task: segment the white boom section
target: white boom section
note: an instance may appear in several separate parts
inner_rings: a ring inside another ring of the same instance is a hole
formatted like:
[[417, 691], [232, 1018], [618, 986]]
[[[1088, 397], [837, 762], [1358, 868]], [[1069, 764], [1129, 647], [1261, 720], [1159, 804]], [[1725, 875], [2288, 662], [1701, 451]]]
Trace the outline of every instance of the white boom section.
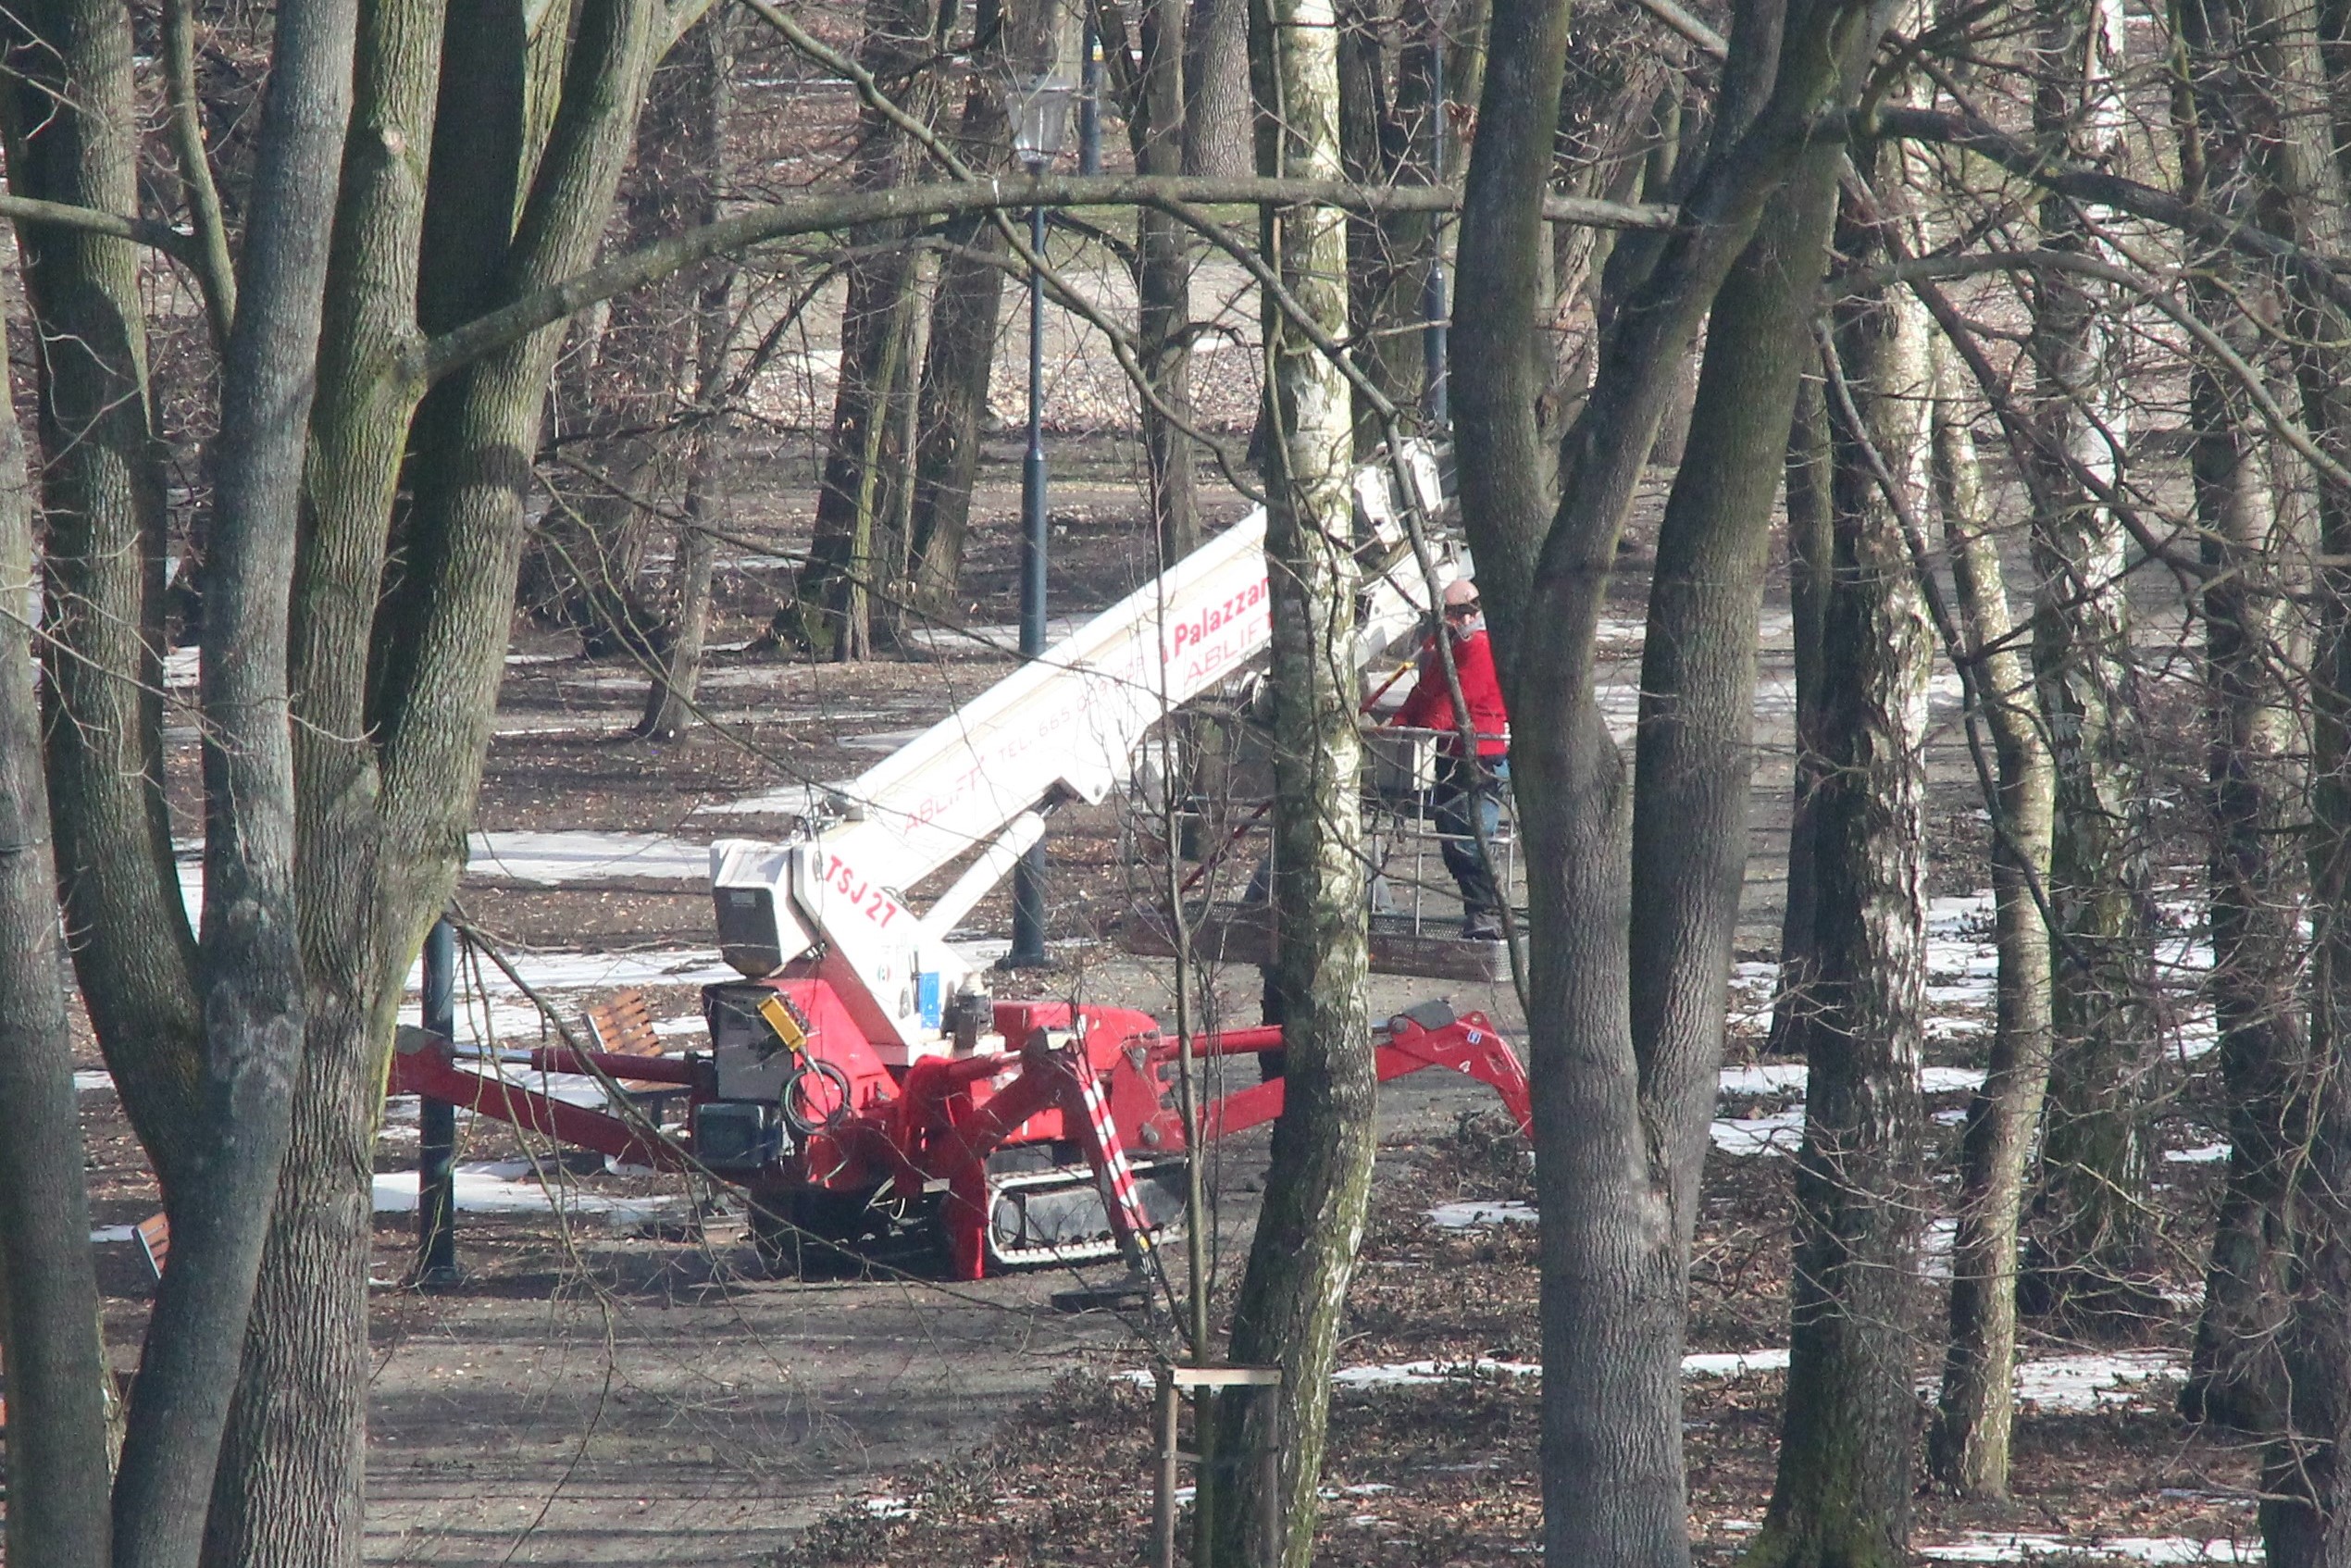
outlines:
[[[1147, 734], [1171, 711], [1244, 670], [1269, 642], [1271, 617], [1261, 507], [852, 780], [818, 790], [796, 789], [732, 803], [726, 811], [796, 815], [806, 838], [785, 848], [726, 840], [712, 846], [713, 884], [730, 961], [752, 969], [746, 955], [772, 952], [784, 963], [826, 941], [825, 975], [845, 997], [861, 989], [871, 1001], [850, 1002], [877, 1047], [918, 1052], [938, 1035], [940, 998], [953, 996], [970, 967], [944, 941], [946, 928], [1003, 875], [1039, 829], [1033, 812], [1063, 798], [1098, 802], [1131, 776]], [[1367, 611], [1355, 650], [1365, 663], [1419, 625], [1428, 600], [1424, 576], [1408, 556], [1400, 567], [1366, 585]], [[730, 891], [767, 890], [777, 943], [741, 946], [727, 937]], [[899, 902], [903, 890], [984, 844], [989, 848], [926, 919]], [[1393, 546], [1403, 538], [1385, 466], [1359, 474], [1358, 493], [1375, 530]], [[1405, 454], [1419, 504], [1438, 504], [1435, 458], [1418, 447]], [[1462, 569], [1449, 554], [1440, 565], [1440, 582]]]

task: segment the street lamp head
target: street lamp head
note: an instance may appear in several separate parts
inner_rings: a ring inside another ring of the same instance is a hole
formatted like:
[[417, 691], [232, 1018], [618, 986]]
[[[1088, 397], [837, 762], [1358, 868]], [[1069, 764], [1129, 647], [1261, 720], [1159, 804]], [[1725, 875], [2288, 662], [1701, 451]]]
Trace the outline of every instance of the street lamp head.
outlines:
[[1065, 138], [1075, 84], [1054, 72], [1015, 78], [1016, 113], [1013, 148], [1029, 174], [1038, 175], [1060, 153]]

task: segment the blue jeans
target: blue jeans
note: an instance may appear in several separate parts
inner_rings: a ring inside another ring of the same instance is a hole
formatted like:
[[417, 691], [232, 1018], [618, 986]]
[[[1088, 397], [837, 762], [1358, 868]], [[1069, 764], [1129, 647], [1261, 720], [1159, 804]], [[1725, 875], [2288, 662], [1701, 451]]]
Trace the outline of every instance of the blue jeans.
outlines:
[[1489, 842], [1499, 828], [1500, 792], [1510, 779], [1507, 755], [1474, 763], [1457, 757], [1446, 758], [1432, 798], [1432, 816], [1441, 835], [1441, 852], [1445, 865], [1461, 890], [1466, 915], [1499, 914], [1504, 901], [1478, 844], [1480, 833]]

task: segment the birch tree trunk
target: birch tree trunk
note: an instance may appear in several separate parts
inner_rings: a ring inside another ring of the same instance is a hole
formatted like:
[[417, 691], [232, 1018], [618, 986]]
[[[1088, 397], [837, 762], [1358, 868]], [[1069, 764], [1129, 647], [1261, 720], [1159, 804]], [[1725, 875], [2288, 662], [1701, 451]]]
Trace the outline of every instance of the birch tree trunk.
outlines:
[[41, 603], [31, 541], [31, 495], [14, 403], [0, 411], [0, 1350], [8, 1378], [6, 1559], [50, 1568], [105, 1568], [109, 1557], [111, 1472], [102, 1378], [111, 1378], [99, 1336], [99, 1300], [88, 1235], [89, 1213], [83, 1147], [72, 1068], [46, 790], [42, 770], [42, 726], [26, 612]]
[[1766, 1050], [1774, 1056], [1794, 1052], [1797, 1014], [1809, 1005], [1814, 922], [1817, 851], [1814, 819], [1817, 790], [1826, 771], [1822, 740], [1809, 729], [1822, 706], [1807, 695], [1825, 690], [1824, 617], [1833, 579], [1834, 529], [1830, 495], [1831, 447], [1824, 384], [1817, 372], [1806, 378], [1797, 393], [1785, 464], [1786, 547], [1794, 670], [1797, 693], [1792, 795], [1779, 964]]
[[[2110, 482], [2120, 475], [2127, 414], [2120, 397], [2121, 333], [2107, 301], [2067, 274], [2036, 278], [2030, 349], [2039, 487], [2054, 504], [2035, 518], [2034, 557], [2040, 581], [2033, 658], [2054, 753], [2057, 784], [2049, 894], [2058, 928], [2052, 1010], [2055, 1041], [2037, 1212], [2048, 1306], [2081, 1325], [2121, 1330], [2159, 1303], [2145, 1288], [2154, 1245], [2146, 1101], [2155, 1052], [2146, 865], [2146, 828], [2138, 755], [2137, 696], [2124, 580], [2125, 536], [2121, 521], [2080, 483], [2075, 466]], [[2103, 157], [2121, 136], [2115, 71], [2123, 39], [2118, 0], [2044, 0], [2038, 19], [2036, 126]], [[2043, 243], [2052, 248], [2096, 252], [2098, 243], [2071, 203], [2052, 198], [2042, 205]]]
[[1998, 542], [1947, 341], [1934, 340], [1934, 480], [1963, 629], [1996, 764], [1996, 813], [1991, 852], [1997, 965], [1995, 1031], [1984, 1083], [1971, 1100], [1962, 1145], [1958, 1225], [1953, 1246], [1948, 1343], [1930, 1453], [1937, 1476], [1965, 1497], [1995, 1498], [2007, 1495], [2017, 1315], [2018, 1249], [2023, 1183], [2046, 1090], [2050, 1047], [2050, 942], [2033, 885], [2046, 882], [2050, 849], [2053, 778], [2048, 744], [2033, 701], [2031, 668], [2017, 646]]
[[[1272, 590], [1276, 902], [1286, 1055], [1284, 1112], [1275, 1127], [1264, 1200], [1234, 1314], [1232, 1360], [1282, 1368], [1280, 1503], [1285, 1535], [1272, 1557], [1289, 1568], [1312, 1562], [1329, 1395], [1349, 1284], [1365, 1221], [1376, 1135], [1376, 1076], [1370, 1041], [1365, 880], [1360, 854], [1360, 737], [1350, 646], [1355, 627], [1350, 398], [1345, 376], [1270, 301], [1263, 314], [1270, 423], [1265, 476], [1270, 503], [1266, 551]], [[1276, 174], [1333, 180], [1338, 176], [1337, 42], [1330, 0], [1272, 0], [1273, 56], [1263, 71], [1279, 108]], [[1348, 317], [1345, 221], [1335, 209], [1295, 206], [1270, 218], [1282, 283], [1325, 334], [1343, 336]], [[1263, 1562], [1258, 1472], [1251, 1466], [1216, 1503], [1214, 1562]], [[1223, 1413], [1218, 1453], [1238, 1454], [1252, 1437], [1238, 1408]]]
[[[1931, 380], [1924, 310], [1904, 291], [1850, 293], [1836, 304], [1832, 385], [1834, 566], [1822, 622], [1822, 665], [1828, 678], [1811, 729], [1824, 751], [1813, 810], [1815, 864], [1808, 1002], [1794, 1013], [1789, 1036], [1804, 1047], [1810, 1069], [1804, 1137], [1795, 1174], [1798, 1215], [1791, 1291], [1791, 1354], [1776, 1484], [1748, 1564], [1864, 1568], [1906, 1562], [1917, 1404], [1910, 1385], [1923, 1176], [1922, 1118], [1918, 1088], [1924, 1011], [1925, 741], [1933, 639], [1899, 512], [1927, 496]], [[1852, 217], [1840, 229], [1839, 255], [1864, 266], [1885, 244], [1876, 227]]]

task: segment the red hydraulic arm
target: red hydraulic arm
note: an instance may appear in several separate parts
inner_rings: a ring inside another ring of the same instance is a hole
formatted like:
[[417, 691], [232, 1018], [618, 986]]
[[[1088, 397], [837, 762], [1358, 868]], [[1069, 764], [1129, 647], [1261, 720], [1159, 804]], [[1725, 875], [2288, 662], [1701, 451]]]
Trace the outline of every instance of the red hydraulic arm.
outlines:
[[[682, 1169], [691, 1163], [688, 1154], [669, 1139], [611, 1114], [560, 1101], [499, 1076], [486, 1076], [462, 1066], [448, 1040], [418, 1031], [403, 1030], [392, 1059], [389, 1093], [420, 1095], [465, 1107], [569, 1145], [588, 1149], [622, 1161], [665, 1169]], [[551, 1048], [510, 1054], [510, 1058], [541, 1072], [579, 1074], [641, 1082], [671, 1083], [700, 1091], [706, 1066], [696, 1062]]]
[[[1531, 1091], [1523, 1065], [1508, 1043], [1483, 1014], [1472, 1012], [1433, 1028], [1405, 1014], [1391, 1019], [1375, 1051], [1378, 1080], [1384, 1082], [1428, 1068], [1441, 1067], [1462, 1072], [1494, 1088], [1524, 1132], [1532, 1136]], [[1284, 1102], [1284, 1080], [1276, 1079], [1226, 1095], [1203, 1108], [1200, 1139], [1205, 1142], [1271, 1121], [1279, 1115]], [[1280, 1029], [1266, 1027], [1232, 1031], [1194, 1041], [1199, 1054], [1230, 1054], [1280, 1048]]]

